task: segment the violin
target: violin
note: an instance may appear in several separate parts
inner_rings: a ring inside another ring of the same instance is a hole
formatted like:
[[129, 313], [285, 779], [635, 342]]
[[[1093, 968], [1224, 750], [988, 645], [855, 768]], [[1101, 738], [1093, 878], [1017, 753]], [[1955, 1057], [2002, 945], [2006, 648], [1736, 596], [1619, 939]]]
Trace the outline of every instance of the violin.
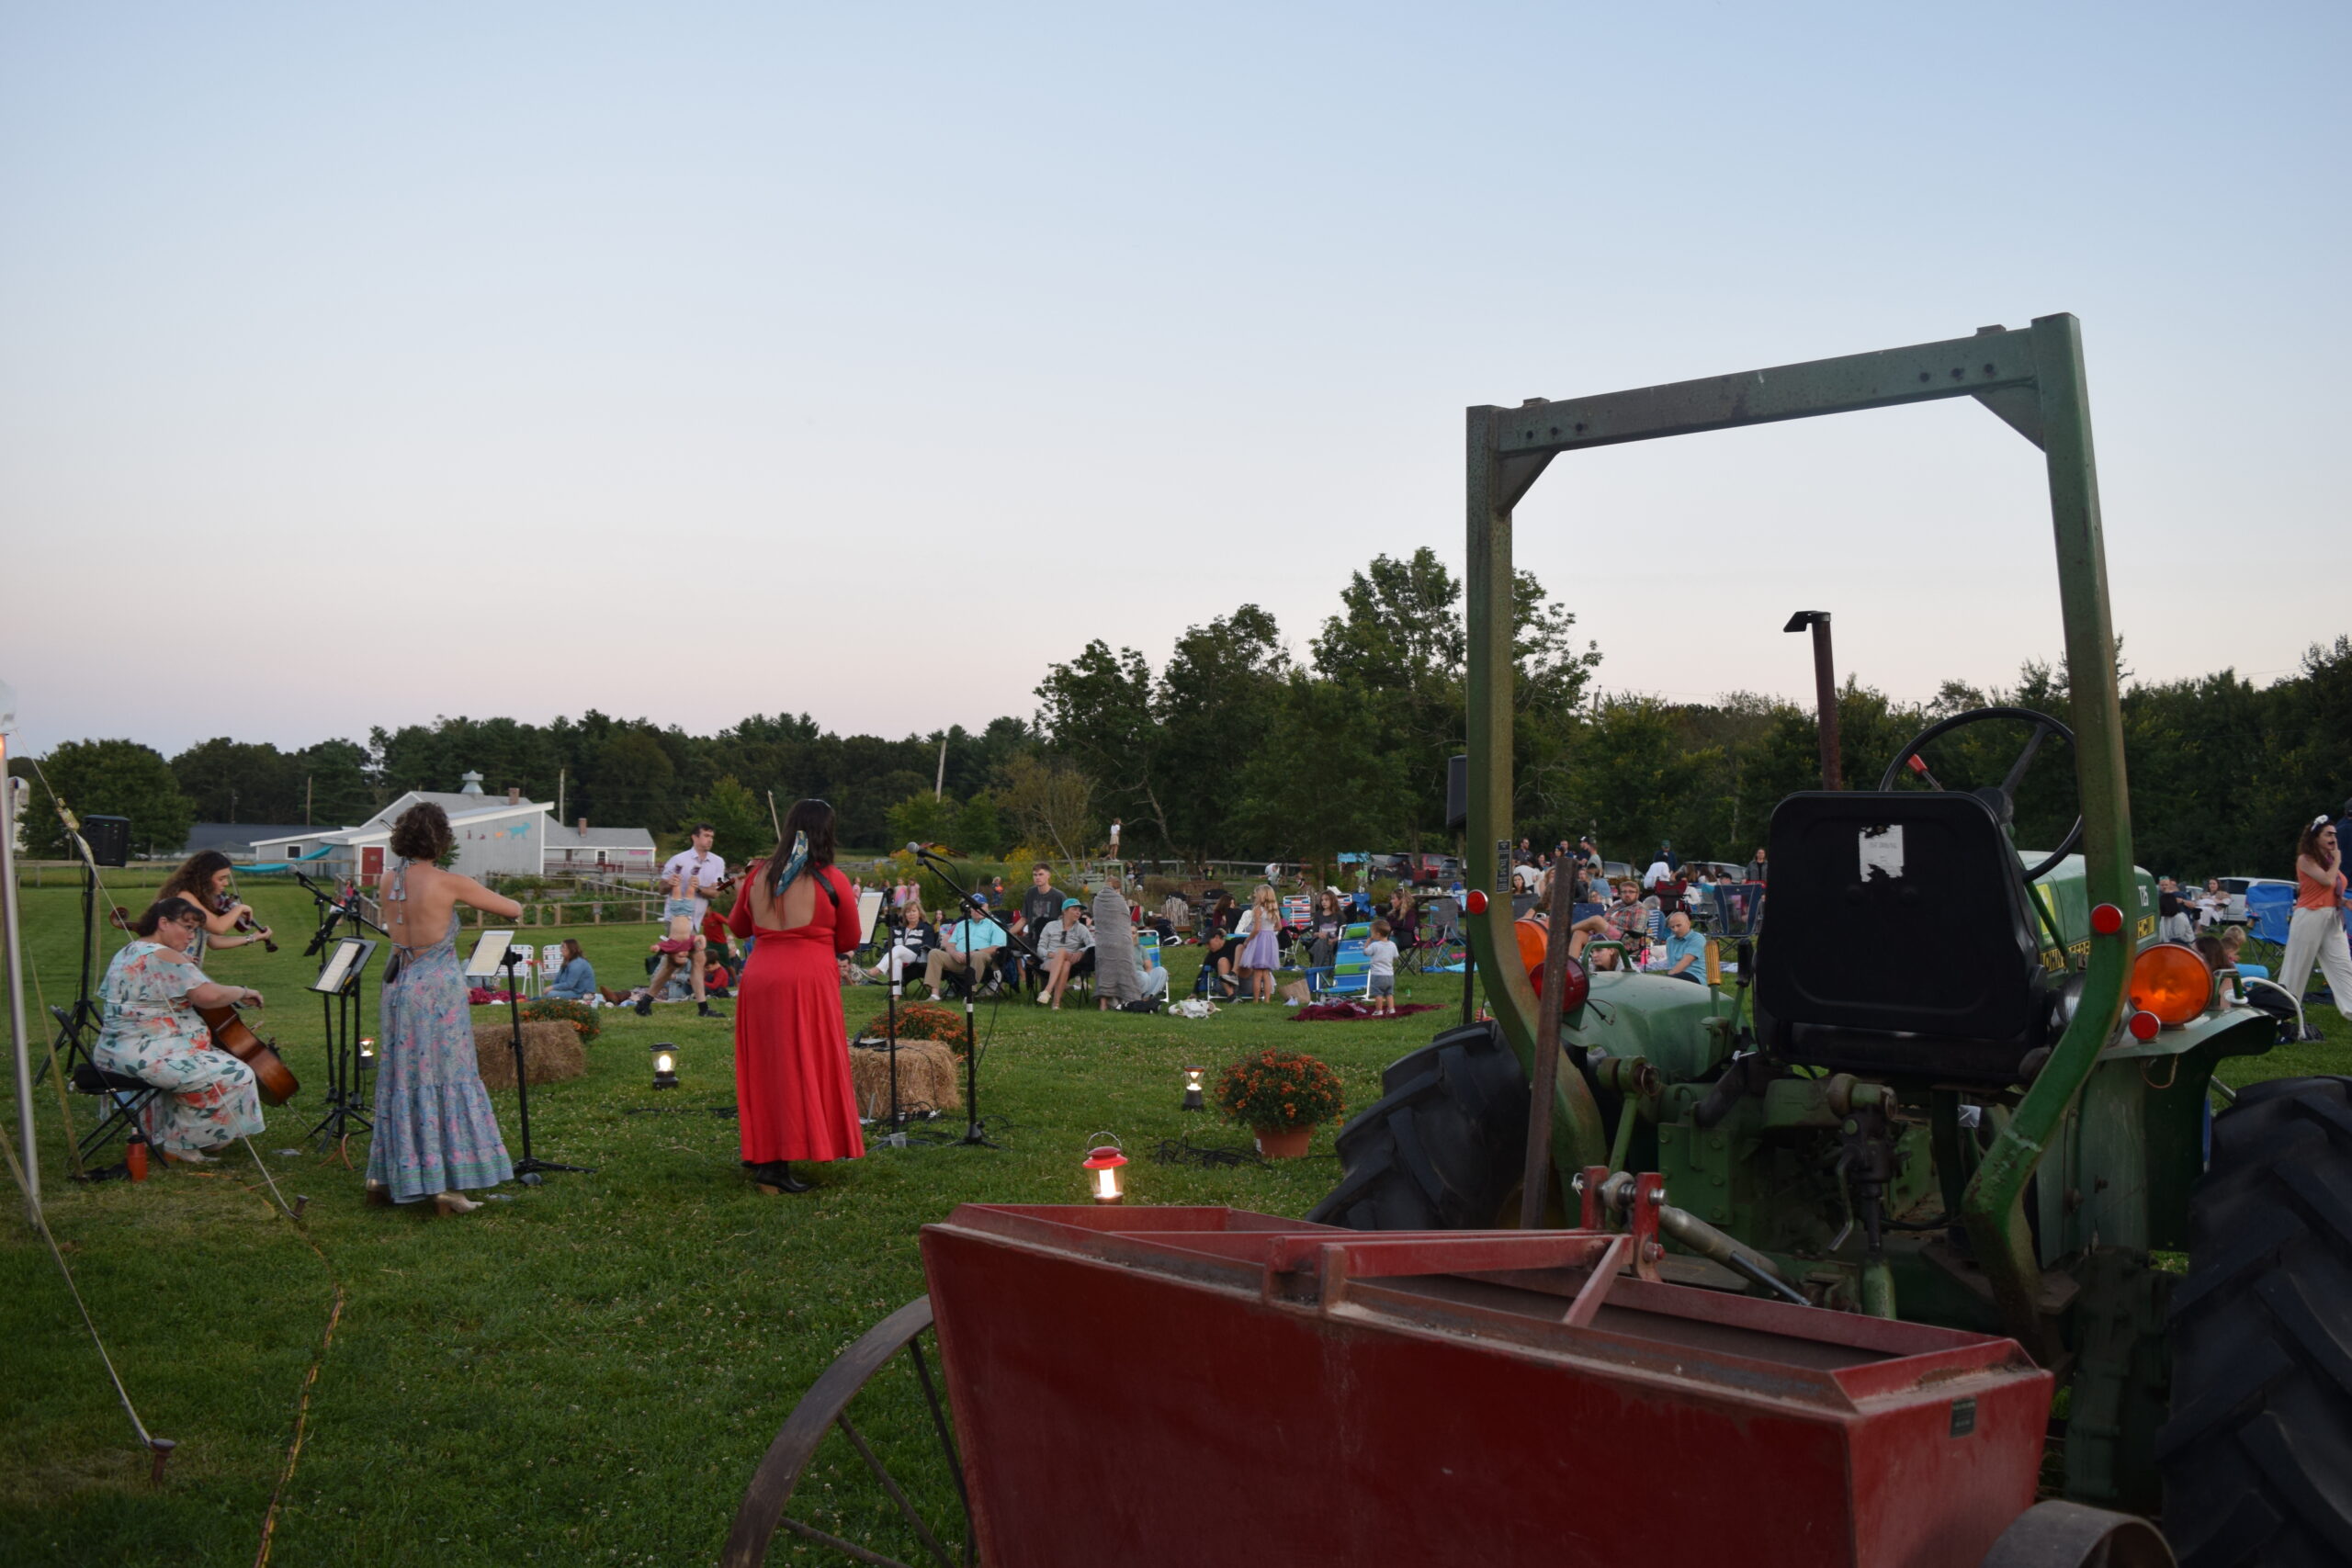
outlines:
[[[275, 1049], [274, 1043], [259, 1038], [232, 1002], [211, 1007], [196, 1006], [194, 1010], [206, 1024], [211, 1044], [238, 1057], [254, 1075], [259, 1096], [266, 1104], [283, 1105], [299, 1092], [299, 1081]], [[110, 922], [128, 932], [133, 930], [133, 918], [125, 907], [118, 905], [111, 909]]]
[[[238, 931], [250, 934], [258, 934], [263, 931], [248, 908], [236, 919], [234, 929]], [[216, 902], [216, 907], [222, 914], [234, 905], [233, 895], [223, 894]], [[266, 953], [274, 954], [278, 951], [277, 944], [266, 933], [260, 937]]]

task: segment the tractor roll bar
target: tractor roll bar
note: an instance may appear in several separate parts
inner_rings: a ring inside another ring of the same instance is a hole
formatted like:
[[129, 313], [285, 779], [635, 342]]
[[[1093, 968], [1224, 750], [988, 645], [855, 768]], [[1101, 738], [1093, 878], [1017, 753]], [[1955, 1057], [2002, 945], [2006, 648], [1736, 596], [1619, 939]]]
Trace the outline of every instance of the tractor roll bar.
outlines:
[[[1555, 402], [1535, 399], [1514, 410], [1481, 405], [1467, 410], [1467, 883], [1494, 892], [1486, 912], [1463, 919], [1497, 1017], [1534, 1083], [1536, 998], [1516, 964], [1508, 885], [1512, 817], [1511, 512], [1555, 456], [1583, 448], [1948, 398], [1973, 398], [2044, 451], [2061, 589], [2089, 899], [2136, 912], [2119, 697], [2079, 323], [2071, 314], [2038, 317], [2025, 331], [1989, 326], [1968, 337]], [[2137, 921], [2126, 920], [2116, 933], [2094, 936], [2082, 1002], [2054, 1050], [1969, 1185], [1962, 1210], [1978, 1259], [1991, 1279], [2008, 1331], [2046, 1364], [2049, 1351], [2034, 1305], [2041, 1277], [2021, 1201], [2036, 1163], [2118, 1023]], [[1531, 1110], [1550, 1126], [1554, 1171], [1563, 1176], [1607, 1159], [1599, 1111], [1579, 1074], [1559, 1074], [1552, 1101]]]

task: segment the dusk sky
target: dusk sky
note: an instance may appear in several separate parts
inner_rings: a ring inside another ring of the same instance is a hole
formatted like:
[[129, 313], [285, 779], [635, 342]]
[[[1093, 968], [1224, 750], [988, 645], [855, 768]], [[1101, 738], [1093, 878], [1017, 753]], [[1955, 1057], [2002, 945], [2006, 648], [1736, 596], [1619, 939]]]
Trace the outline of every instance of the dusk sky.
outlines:
[[[2063, 310], [2084, 321], [2116, 622], [2142, 681], [2232, 667], [2267, 682], [2351, 626], [2339, 374], [2351, 357], [2346, 6], [1265, 5], [1176, 6], [6, 6], [0, 24], [0, 677], [17, 686], [26, 744], [119, 734], [173, 751], [213, 734], [292, 745], [447, 715], [612, 713], [709, 731], [752, 712], [806, 711], [830, 728], [897, 735], [1033, 711], [1043, 671], [1097, 637], [1162, 660], [1182, 628], [1256, 601], [1301, 652], [1353, 568], [1427, 544], [1461, 569], [1464, 407], [1573, 396], [1953, 336]], [[1557, 462], [1520, 511], [1519, 559], [1575, 609], [1611, 692], [1807, 691], [1807, 641], [1779, 633], [1792, 609], [1832, 610], [1842, 668], [1904, 698], [1951, 677], [1993, 684], [2061, 646], [2041, 455], [1973, 402], [1950, 402], [1579, 454]]]

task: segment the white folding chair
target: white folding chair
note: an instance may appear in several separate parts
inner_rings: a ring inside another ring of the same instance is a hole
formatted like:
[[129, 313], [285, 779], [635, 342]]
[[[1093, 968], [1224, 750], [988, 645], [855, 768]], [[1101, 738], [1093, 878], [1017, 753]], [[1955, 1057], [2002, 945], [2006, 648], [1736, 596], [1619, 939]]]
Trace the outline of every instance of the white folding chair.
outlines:
[[517, 960], [513, 972], [525, 995], [537, 995], [536, 984], [537, 972], [536, 961], [537, 947], [533, 944], [514, 943], [512, 949]]

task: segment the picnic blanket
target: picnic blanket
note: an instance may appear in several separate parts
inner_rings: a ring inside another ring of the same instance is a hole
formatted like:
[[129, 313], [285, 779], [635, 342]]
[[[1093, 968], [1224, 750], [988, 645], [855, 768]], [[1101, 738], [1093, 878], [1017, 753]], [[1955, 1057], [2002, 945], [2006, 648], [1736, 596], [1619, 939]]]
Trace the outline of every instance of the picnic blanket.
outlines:
[[1441, 1010], [1436, 1004], [1401, 1004], [1391, 1013], [1377, 1013], [1368, 1006], [1354, 1001], [1329, 1001], [1301, 1008], [1293, 1014], [1291, 1021], [1330, 1021], [1399, 1018]]

